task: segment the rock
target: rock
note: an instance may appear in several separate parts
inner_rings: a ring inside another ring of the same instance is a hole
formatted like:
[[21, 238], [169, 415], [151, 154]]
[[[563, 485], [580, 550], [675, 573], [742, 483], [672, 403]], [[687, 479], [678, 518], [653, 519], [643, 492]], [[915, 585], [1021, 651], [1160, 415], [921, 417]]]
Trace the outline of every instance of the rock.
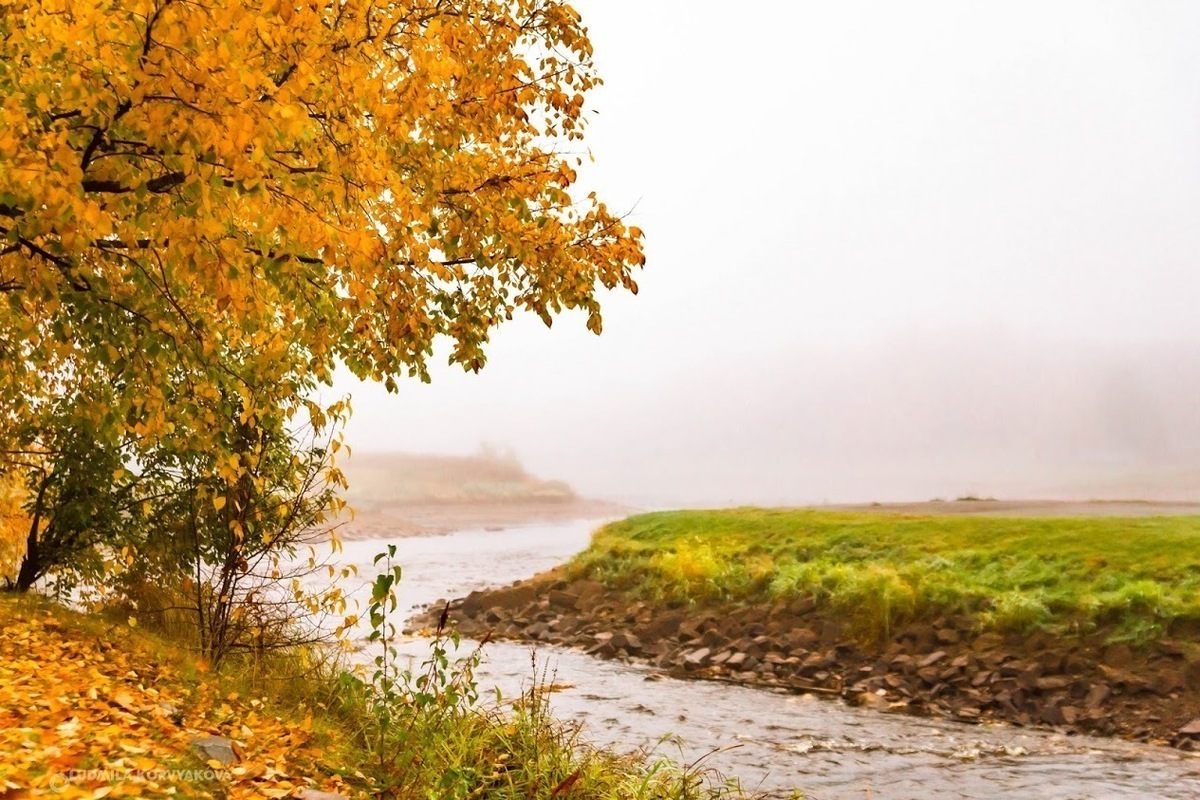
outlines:
[[578, 608], [579, 596], [570, 592], [559, 590], [553, 590], [548, 593], [547, 597], [550, 606], [568, 609], [573, 609]]
[[1034, 685], [1038, 690], [1043, 692], [1060, 690], [1065, 688], [1071, 684], [1071, 679], [1066, 676], [1047, 676], [1034, 679]]
[[1062, 653], [1050, 650], [1041, 653], [1038, 657], [1038, 661], [1042, 668], [1044, 673], [1055, 674], [1063, 672], [1065, 659]]
[[739, 670], [744, 668], [744, 664], [747, 659], [745, 652], [732, 652], [725, 661], [724, 664], [731, 669]]
[[699, 639], [701, 635], [700, 628], [698, 621], [694, 619], [684, 619], [678, 627], [678, 636], [679, 640], [685, 642]]
[[1111, 688], [1105, 684], [1093, 684], [1089, 690], [1085, 700], [1085, 706], [1090, 709], [1097, 708], [1107, 701], [1111, 694]]
[[618, 653], [616, 649], [609, 640], [603, 640], [584, 651], [590, 655], [594, 655], [598, 657], [608, 659], [613, 657]]
[[1014, 677], [1027, 674], [1031, 680], [1034, 679], [1040, 675], [1040, 665], [1035, 662], [1020, 660], [1011, 660], [1002, 664], [999, 671], [1002, 677]]
[[1025, 639], [1023, 643], [1027, 650], [1032, 651], [1038, 651], [1043, 650], [1053, 643], [1053, 637], [1045, 631], [1039, 630], [1034, 632]]
[[1185, 677], [1179, 670], [1171, 668], [1164, 668], [1159, 671], [1153, 680], [1152, 687], [1157, 694], [1164, 695], [1168, 695], [1172, 692], [1186, 688], [1187, 684]]
[[932, 686], [938, 683], [940, 679], [940, 673], [935, 667], [926, 667], [917, 670], [917, 676], [927, 685]]
[[1055, 725], [1060, 725], [1065, 724], [1066, 720], [1061, 708], [1051, 705], [1042, 708], [1040, 714], [1042, 720], [1048, 724]]
[[1002, 646], [1004, 642], [1003, 636], [997, 632], [991, 631], [979, 635], [972, 641], [971, 646], [974, 651], [979, 652], [991, 651]]
[[1112, 667], [1102, 664], [1099, 671], [1112, 683], [1121, 686], [1130, 691], [1135, 692], [1148, 688], [1149, 684], [1144, 678], [1127, 670]]
[[1105, 665], [1115, 668], [1123, 670], [1130, 668], [1134, 662], [1133, 652], [1127, 644], [1117, 644], [1109, 647], [1105, 650], [1103, 660]]
[[706, 665], [710, 660], [712, 654], [710, 648], [702, 648], [692, 651], [687, 654], [684, 659], [684, 667], [691, 669], [699, 668]]
[[733, 655], [733, 651], [726, 650], [713, 657], [711, 663], [714, 665], [724, 665]]
[[887, 710], [891, 704], [884, 697], [879, 695], [874, 692], [864, 692], [854, 696], [853, 701], [855, 705], [880, 710]]
[[[518, 585], [488, 592], [484, 600], [489, 607], [512, 610], [525, 607], [538, 601], [537, 590], [533, 585]], [[464, 600], [464, 609], [467, 604]]]
[[1157, 646], [1160, 652], [1168, 655], [1179, 656], [1183, 656], [1185, 652], [1184, 648], [1180, 642], [1173, 640], [1163, 639], [1158, 641]]
[[603, 583], [593, 580], [584, 580], [576, 583], [572, 586], [572, 590], [580, 599], [581, 604], [579, 608], [586, 608], [595, 604], [595, 601], [606, 594], [607, 590]]
[[617, 633], [611, 637], [611, 643], [614, 648], [625, 651], [632, 655], [638, 655], [643, 649], [643, 645], [640, 639], [635, 635], [631, 633]]
[[937, 641], [941, 644], [956, 644], [961, 640], [961, 636], [957, 631], [950, 628], [942, 628], [937, 630], [936, 635]]
[[1179, 729], [1178, 734], [1186, 736], [1200, 736], [1200, 718], [1196, 718], [1191, 721]]
[[461, 613], [468, 618], [472, 618], [478, 615], [487, 606], [486, 599], [487, 593], [482, 591], [471, 591], [462, 602], [461, 607]]
[[936, 664], [947, 656], [947, 652], [939, 650], [929, 654], [919, 661], [917, 664], [918, 669], [928, 668]]
[[233, 741], [227, 738], [213, 735], [194, 736], [191, 743], [204, 761], [215, 760], [226, 765], [238, 762], [238, 757], [233, 748]]
[[813, 597], [808, 596], [791, 601], [787, 607], [787, 613], [793, 616], [802, 616], [816, 609], [816, 604]]
[[[800, 664], [800, 668], [802, 672], [810, 672], [826, 668], [831, 666], [836, 662], [836, 658], [831, 651], [821, 653], [813, 653], [806, 657]], [[771, 660], [769, 655], [766, 660]]]
[[683, 615], [679, 612], [668, 612], [657, 616], [641, 629], [643, 635], [652, 641], [670, 638], [678, 632]]
[[806, 650], [810, 649], [819, 643], [819, 636], [812, 630], [805, 628], [798, 628], [790, 631], [786, 636], [784, 644], [786, 650]]
[[1060, 671], [1068, 674], [1079, 675], [1091, 672], [1095, 668], [1094, 660], [1080, 651], [1073, 651], [1064, 657], [1062, 667]]

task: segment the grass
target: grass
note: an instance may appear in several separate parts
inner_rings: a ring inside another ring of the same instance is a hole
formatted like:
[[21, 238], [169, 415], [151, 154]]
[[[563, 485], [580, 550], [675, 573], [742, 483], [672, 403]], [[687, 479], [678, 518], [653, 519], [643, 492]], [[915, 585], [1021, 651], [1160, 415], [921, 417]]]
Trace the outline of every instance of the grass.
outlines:
[[[140, 786], [142, 793], [195, 797], [284, 797], [305, 786], [335, 790], [357, 798], [559, 798], [579, 800], [695, 800], [745, 796], [718, 776], [640, 753], [620, 754], [586, 744], [578, 730], [549, 716], [545, 681], [512, 702], [435, 704], [421, 712], [400, 705], [394, 724], [404, 735], [388, 763], [380, 763], [369, 735], [371, 700], [366, 684], [326, 651], [308, 648], [227, 662], [220, 672], [212, 670], [168, 635], [129, 626], [124, 618], [72, 612], [38, 598], [0, 596], [0, 773], [0, 785], [35, 796], [57, 796], [63, 788], [52, 783], [57, 771], [94, 769], [155, 771], [178, 770], [164, 785]], [[210, 732], [237, 740], [242, 759], [222, 780], [178, 778], [205, 768], [190, 747], [192, 735]], [[67, 786], [64, 796], [91, 796], [108, 785], [91, 778]], [[138, 788], [118, 781], [124, 794]]]
[[663, 603], [757, 604], [808, 597], [845, 615], [861, 631], [879, 637], [905, 621], [959, 613], [974, 616], [983, 628], [1024, 631], [1041, 628], [1085, 632], [1105, 627], [1115, 639], [1142, 643], [1163, 636], [1176, 622], [1200, 620], [1200, 517], [1086, 518], [998, 518], [967, 516], [921, 516], [793, 510], [736, 509], [717, 511], [662, 512], [637, 516], [605, 526], [569, 567], [572, 575], [592, 577]]

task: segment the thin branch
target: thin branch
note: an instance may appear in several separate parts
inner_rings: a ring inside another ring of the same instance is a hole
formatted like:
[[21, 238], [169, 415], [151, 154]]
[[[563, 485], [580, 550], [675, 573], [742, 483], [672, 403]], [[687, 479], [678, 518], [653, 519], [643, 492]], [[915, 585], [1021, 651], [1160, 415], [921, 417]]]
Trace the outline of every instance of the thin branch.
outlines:
[[[98, 193], [111, 193], [118, 194], [132, 192], [135, 188], [123, 184], [118, 181], [108, 180], [87, 179], [82, 182], [82, 187], [85, 192]], [[184, 182], [185, 176], [184, 172], [175, 171], [146, 181], [145, 187], [148, 191], [157, 194], [164, 193]]]

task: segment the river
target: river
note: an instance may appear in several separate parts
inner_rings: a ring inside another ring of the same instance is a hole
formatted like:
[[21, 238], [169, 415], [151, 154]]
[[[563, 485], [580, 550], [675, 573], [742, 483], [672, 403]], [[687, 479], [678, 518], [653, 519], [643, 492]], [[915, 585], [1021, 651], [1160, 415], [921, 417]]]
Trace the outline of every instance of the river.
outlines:
[[[646, 748], [688, 763], [703, 758], [704, 764], [741, 779], [743, 787], [778, 797], [797, 787], [814, 799], [959, 797], [964, 798], [1200, 798], [1200, 758], [1168, 748], [1001, 725], [973, 725], [868, 711], [826, 699], [704, 681], [684, 681], [665, 677], [652, 668], [596, 659], [570, 649], [493, 641], [486, 646], [478, 676], [481, 689], [497, 686], [510, 698], [533, 682], [535, 669], [549, 671], [555, 682], [573, 687], [553, 694], [551, 704], [556, 717], [582, 722], [589, 740], [624, 751]], [[466, 530], [445, 535], [394, 539], [404, 574], [399, 595], [405, 614], [442, 598], [460, 597], [475, 589], [506, 584], [560, 564], [585, 547], [596, 521], [513, 528], [501, 531]], [[388, 543], [384, 540], [347, 541], [337, 560], [358, 567], [359, 599], [378, 570], [371, 561]], [[428, 651], [428, 641], [416, 638], [401, 646], [406, 656], [420, 661]]]

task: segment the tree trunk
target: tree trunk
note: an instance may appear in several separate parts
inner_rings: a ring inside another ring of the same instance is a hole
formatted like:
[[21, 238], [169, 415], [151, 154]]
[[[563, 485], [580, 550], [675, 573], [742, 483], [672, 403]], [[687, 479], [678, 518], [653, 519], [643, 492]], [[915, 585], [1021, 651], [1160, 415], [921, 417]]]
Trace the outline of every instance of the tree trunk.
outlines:
[[36, 522], [28, 534], [26, 551], [21, 564], [15, 587], [18, 592], [27, 592], [40, 576], [40, 557]]
[[19, 592], [28, 592], [44, 570], [39, 541], [39, 532], [45, 496], [51, 482], [52, 475], [45, 475], [40, 486], [29, 531], [27, 536], [26, 549], [17, 578], [15, 589]]

